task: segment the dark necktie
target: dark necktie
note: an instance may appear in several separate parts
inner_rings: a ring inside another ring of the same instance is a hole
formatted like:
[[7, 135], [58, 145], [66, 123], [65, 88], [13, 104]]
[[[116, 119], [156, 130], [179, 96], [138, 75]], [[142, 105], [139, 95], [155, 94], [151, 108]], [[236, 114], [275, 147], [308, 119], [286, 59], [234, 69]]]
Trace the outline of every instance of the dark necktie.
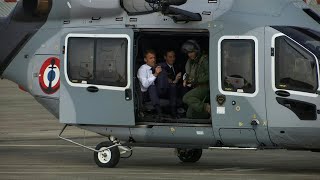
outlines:
[[175, 74], [173, 66], [169, 66], [168, 78], [172, 80], [172, 81], [175, 80]]
[[170, 70], [172, 75], [175, 76], [175, 73], [173, 65], [172, 67], [171, 65]]

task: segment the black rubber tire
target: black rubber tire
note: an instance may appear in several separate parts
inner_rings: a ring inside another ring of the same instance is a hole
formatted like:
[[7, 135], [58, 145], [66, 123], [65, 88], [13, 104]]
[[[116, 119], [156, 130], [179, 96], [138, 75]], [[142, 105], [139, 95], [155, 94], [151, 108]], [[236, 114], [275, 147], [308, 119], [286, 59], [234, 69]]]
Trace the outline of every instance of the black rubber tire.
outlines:
[[[102, 155], [97, 152], [94, 152], [94, 160], [97, 165], [102, 168], [112, 168], [116, 166], [119, 162], [120, 158], [120, 152], [118, 147], [117, 146], [109, 149], [109, 151], [107, 150], [111, 156], [110, 160], [107, 162], [103, 162], [99, 160], [99, 155]], [[109, 147], [113, 145], [113, 143], [111, 142], [105, 141], [107, 142], [102, 142], [97, 145], [95, 149], [98, 150], [102, 149], [103, 148]]]
[[202, 155], [202, 149], [177, 149], [179, 159], [183, 162], [188, 163], [194, 163], [200, 160], [200, 159]]

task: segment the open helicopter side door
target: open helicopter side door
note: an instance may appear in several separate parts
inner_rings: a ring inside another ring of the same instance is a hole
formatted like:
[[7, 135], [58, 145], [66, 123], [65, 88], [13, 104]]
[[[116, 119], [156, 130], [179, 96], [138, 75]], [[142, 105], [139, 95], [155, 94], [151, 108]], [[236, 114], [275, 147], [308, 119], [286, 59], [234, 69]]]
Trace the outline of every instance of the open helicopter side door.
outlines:
[[60, 104], [60, 122], [65, 124], [116, 125], [121, 125], [130, 126], [135, 125], [132, 85], [133, 29], [104, 29], [102, 30], [91, 30], [86, 33], [85, 31], [77, 32], [66, 32], [64, 38], [65, 48], [64, 61], [61, 62], [61, 81]]

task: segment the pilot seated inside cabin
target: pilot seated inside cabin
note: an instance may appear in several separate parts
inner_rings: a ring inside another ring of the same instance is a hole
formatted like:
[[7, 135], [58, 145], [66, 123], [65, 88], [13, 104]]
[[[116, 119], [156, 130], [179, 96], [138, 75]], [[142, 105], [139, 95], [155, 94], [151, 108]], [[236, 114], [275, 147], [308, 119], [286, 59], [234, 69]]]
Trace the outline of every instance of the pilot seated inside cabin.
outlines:
[[[173, 118], [177, 117], [176, 108], [176, 99], [177, 93], [175, 83], [179, 81], [181, 77], [181, 73], [176, 74], [174, 80], [168, 78], [169, 76], [166, 65], [170, 70], [170, 66], [174, 67], [172, 63], [156, 65], [156, 54], [154, 50], [147, 50], [144, 55], [145, 64], [140, 67], [137, 74], [140, 84], [140, 88], [143, 96], [149, 96], [153, 106], [156, 111], [157, 115], [157, 120], [160, 120], [162, 115], [162, 111], [160, 103], [160, 97], [164, 95], [168, 95], [170, 100], [170, 104], [171, 114]], [[175, 52], [168, 52], [165, 57], [172, 56], [173, 54]], [[170, 57], [168, 58], [174, 58]]]
[[189, 92], [186, 93], [183, 98], [183, 102], [188, 105], [187, 118], [192, 119], [206, 119], [210, 117], [211, 113], [211, 105], [205, 101], [210, 97], [209, 80], [209, 60], [207, 55], [201, 53], [200, 45], [194, 40], [189, 40], [182, 45], [182, 51], [187, 54], [188, 58], [185, 68], [186, 68], [186, 72], [183, 84], [184, 87], [189, 89]]

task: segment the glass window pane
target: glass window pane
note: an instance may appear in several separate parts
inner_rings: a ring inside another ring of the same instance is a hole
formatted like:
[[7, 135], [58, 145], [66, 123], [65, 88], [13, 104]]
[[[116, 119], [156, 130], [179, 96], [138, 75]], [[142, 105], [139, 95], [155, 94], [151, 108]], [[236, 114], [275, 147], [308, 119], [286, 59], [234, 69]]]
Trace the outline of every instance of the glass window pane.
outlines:
[[289, 38], [283, 36], [276, 39], [275, 69], [276, 77], [276, 87], [279, 89], [283, 89], [300, 91], [309, 92], [316, 92], [318, 87], [317, 70], [316, 60], [314, 56], [309, 52], [303, 48], [299, 45], [289, 39]]
[[310, 29], [303, 28], [297, 27], [277, 26], [272, 27], [274, 28], [290, 37], [317, 56], [318, 59], [320, 59], [320, 32]]
[[127, 43], [128, 45], [127, 39], [113, 39], [97, 39], [96, 58], [96, 78], [97, 84], [114, 86], [118, 86], [125, 87], [127, 84], [127, 69], [126, 65], [127, 59]]
[[68, 50], [68, 74], [70, 81], [74, 82], [75, 83], [80, 83], [83, 81], [90, 81], [94, 80], [93, 65], [94, 67], [94, 39], [86, 38], [71, 38], [69, 39]]
[[127, 53], [128, 43], [127, 39], [123, 38], [69, 38], [67, 56], [68, 54], [68, 75], [70, 80], [74, 83], [85, 83], [89, 84], [102, 85], [124, 87], [127, 85]]
[[254, 93], [255, 91], [255, 42], [252, 40], [247, 40], [242, 39], [242, 40], [229, 39], [227, 40], [223, 40], [221, 45], [222, 49], [221, 53], [222, 69], [222, 82], [223, 82], [222, 86], [224, 91], [228, 91], [244, 93]]

